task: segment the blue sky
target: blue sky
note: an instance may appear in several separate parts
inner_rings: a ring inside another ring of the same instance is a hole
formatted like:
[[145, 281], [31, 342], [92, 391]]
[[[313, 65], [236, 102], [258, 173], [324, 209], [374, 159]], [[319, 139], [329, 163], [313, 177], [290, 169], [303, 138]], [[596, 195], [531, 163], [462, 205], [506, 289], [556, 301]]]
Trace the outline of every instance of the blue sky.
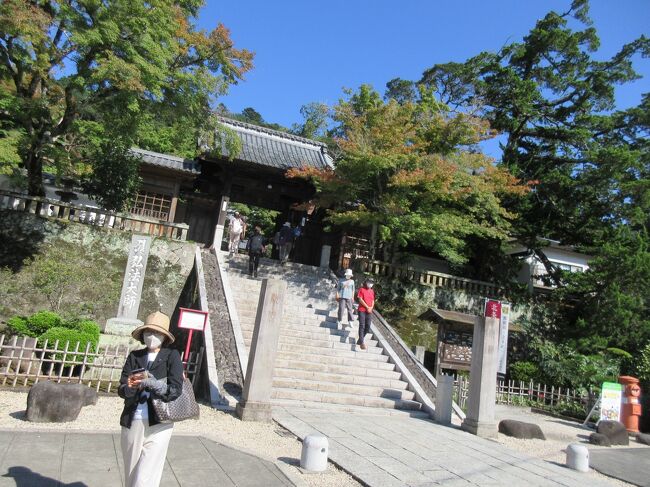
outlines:
[[[229, 95], [218, 99], [234, 112], [253, 106], [267, 121], [289, 126], [302, 120], [299, 111], [302, 105], [314, 101], [334, 105], [343, 95], [343, 87], [354, 88], [367, 82], [383, 93], [386, 82], [394, 78], [419, 79], [423, 71], [434, 64], [451, 61], [462, 61], [482, 51], [495, 51], [507, 43], [521, 40], [537, 20], [551, 10], [566, 11], [571, 0], [400, 0], [332, 0], [325, 2], [302, 0], [242, 0], [226, 2], [206, 0], [207, 4], [200, 13], [199, 26], [210, 29], [220, 21], [230, 29], [235, 46], [255, 51], [255, 67], [239, 85], [231, 87]], [[650, 0], [591, 0], [591, 15], [601, 40], [601, 47], [596, 56], [604, 59], [616, 53], [623, 44], [650, 32]], [[646, 78], [617, 90], [619, 108], [637, 105], [643, 92], [650, 91], [650, 60], [638, 58], [636, 68]]]

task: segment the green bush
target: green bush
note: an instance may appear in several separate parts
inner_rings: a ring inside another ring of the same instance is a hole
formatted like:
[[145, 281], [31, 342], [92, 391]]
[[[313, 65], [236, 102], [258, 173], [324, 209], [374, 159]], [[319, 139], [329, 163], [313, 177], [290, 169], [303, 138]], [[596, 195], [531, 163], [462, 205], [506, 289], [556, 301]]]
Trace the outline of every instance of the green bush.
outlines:
[[14, 316], [7, 321], [7, 326], [8, 334], [11, 336], [17, 335], [18, 336], [27, 336], [36, 337], [37, 335], [30, 330], [28, 320], [27, 318], [20, 316]]
[[100, 335], [100, 328], [98, 324], [94, 321], [90, 320], [79, 320], [81, 321], [71, 322], [70, 328], [74, 329], [93, 337], [96, 343], [98, 342]]
[[[99, 334], [96, 335], [78, 330], [65, 327], [53, 327], [48, 330], [38, 338], [39, 346], [44, 346], [45, 342], [48, 341], [48, 348], [53, 348], [58, 339], [57, 350], [65, 350], [66, 344], [69, 341], [68, 351], [73, 351], [79, 343], [78, 352], [84, 352], [90, 343], [89, 351], [96, 352], [99, 339]], [[82, 362], [83, 359], [81, 355], [74, 356], [68, 355], [65, 360], [69, 361]], [[65, 354], [57, 353], [50, 357], [55, 360], [63, 360]]]
[[56, 327], [60, 327], [64, 324], [62, 318], [56, 313], [49, 311], [40, 311], [30, 316], [27, 320], [29, 329], [34, 335], [29, 336], [39, 336], [51, 328]]
[[540, 373], [539, 369], [537, 365], [531, 362], [527, 361], [520, 361], [518, 362], [514, 362], [510, 367], [510, 378], [513, 380], [528, 383], [531, 381], [538, 381]]

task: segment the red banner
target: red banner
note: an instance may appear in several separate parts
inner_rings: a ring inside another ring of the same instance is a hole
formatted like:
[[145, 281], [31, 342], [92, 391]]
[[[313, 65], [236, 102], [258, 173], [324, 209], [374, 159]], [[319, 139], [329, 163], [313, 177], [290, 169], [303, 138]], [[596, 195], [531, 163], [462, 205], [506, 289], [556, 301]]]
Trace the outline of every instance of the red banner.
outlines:
[[484, 316], [490, 318], [501, 319], [501, 302], [497, 300], [491, 300], [487, 299], [485, 303], [485, 307]]

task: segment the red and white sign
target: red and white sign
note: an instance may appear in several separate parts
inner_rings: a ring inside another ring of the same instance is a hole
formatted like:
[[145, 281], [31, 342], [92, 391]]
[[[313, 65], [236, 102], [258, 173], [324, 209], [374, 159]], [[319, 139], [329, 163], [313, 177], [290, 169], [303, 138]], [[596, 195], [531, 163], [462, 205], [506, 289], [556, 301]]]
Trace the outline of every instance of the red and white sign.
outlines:
[[181, 328], [200, 331], [204, 331], [208, 317], [208, 312], [184, 308], [179, 308], [180, 312], [178, 322], [178, 327]]
[[501, 319], [501, 302], [497, 300], [486, 299], [485, 304], [484, 315], [486, 318], [490, 318]]

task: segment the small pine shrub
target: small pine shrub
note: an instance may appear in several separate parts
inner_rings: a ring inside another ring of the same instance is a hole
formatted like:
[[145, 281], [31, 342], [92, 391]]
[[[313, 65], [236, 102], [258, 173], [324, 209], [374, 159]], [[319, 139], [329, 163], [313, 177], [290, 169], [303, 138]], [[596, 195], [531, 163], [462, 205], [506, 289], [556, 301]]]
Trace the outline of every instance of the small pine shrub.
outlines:
[[41, 311], [31, 315], [27, 320], [29, 329], [34, 334], [29, 336], [39, 336], [51, 328], [63, 326], [63, 320], [58, 314], [50, 311]]
[[[89, 351], [96, 352], [99, 339], [99, 334], [96, 335], [65, 327], [54, 327], [49, 329], [38, 338], [39, 346], [43, 346], [47, 340], [48, 348], [53, 348], [58, 339], [57, 350], [65, 350], [66, 345], [69, 341], [68, 351], [73, 351], [79, 343], [78, 352], [84, 352], [90, 343]], [[65, 361], [83, 362], [82, 355], [73, 356], [68, 354]], [[65, 354], [59, 353], [55, 353], [51, 358], [54, 360], [63, 360]]]
[[7, 321], [7, 328], [9, 336], [27, 336], [34, 337], [39, 336], [32, 332], [29, 327], [28, 319], [24, 317], [20, 316], [14, 316]]

